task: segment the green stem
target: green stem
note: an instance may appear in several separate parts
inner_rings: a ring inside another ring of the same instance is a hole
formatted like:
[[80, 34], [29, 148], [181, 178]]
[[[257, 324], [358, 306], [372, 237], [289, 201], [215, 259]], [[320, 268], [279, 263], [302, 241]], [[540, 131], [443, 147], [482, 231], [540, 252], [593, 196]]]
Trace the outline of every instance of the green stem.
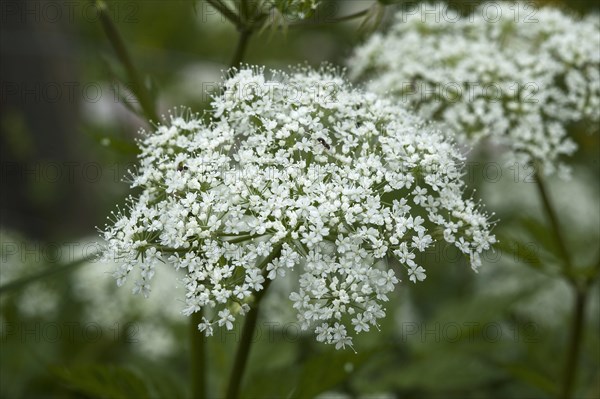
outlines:
[[550, 200], [547, 187], [543, 178], [539, 173], [536, 173], [535, 180], [537, 188], [539, 193], [547, 216], [552, 228], [553, 233], [561, 255], [565, 263], [567, 276], [571, 280], [572, 265], [568, 250], [567, 251], [566, 242], [563, 237], [558, 217]]
[[535, 180], [546, 214], [549, 220], [562, 258], [565, 266], [564, 275], [572, 288], [575, 295], [575, 301], [573, 307], [573, 314], [569, 334], [569, 339], [563, 373], [563, 378], [560, 393], [560, 399], [571, 399], [573, 395], [574, 383], [576, 378], [579, 361], [580, 350], [583, 337], [583, 327], [585, 323], [585, 308], [587, 300], [587, 284], [582, 286], [577, 280], [573, 274], [573, 267], [565, 239], [564, 239], [557, 214], [551, 202], [547, 188], [544, 180], [540, 174], [536, 173]]
[[569, 340], [568, 350], [563, 372], [563, 380], [560, 395], [560, 399], [572, 399], [579, 361], [580, 350], [583, 338], [583, 330], [585, 315], [585, 308], [587, 300], [587, 289], [575, 289], [575, 300]]
[[0, 286], [0, 295], [11, 291], [20, 289], [31, 283], [41, 280], [54, 275], [70, 271], [85, 263], [90, 261], [98, 255], [97, 253], [93, 253], [75, 261], [54, 267], [48, 267], [36, 274], [24, 277]]
[[191, 390], [193, 399], [201, 399], [206, 398], [206, 376], [204, 371], [206, 366], [205, 360], [206, 356], [206, 339], [204, 335], [198, 331], [198, 324], [202, 323], [203, 311], [201, 310], [191, 315], [190, 326], [190, 336], [191, 372]]
[[248, 45], [249, 40], [252, 34], [252, 31], [244, 28], [244, 29], [240, 30], [240, 34], [238, 40], [234, 54], [230, 63], [230, 67], [238, 66], [243, 59]]
[[115, 25], [107, 12], [107, 6], [103, 1], [99, 0], [94, 2], [97, 8], [100, 21], [104, 31], [118, 58], [125, 68], [126, 72], [131, 83], [131, 88], [139, 103], [142, 111], [149, 121], [158, 121], [159, 117], [155, 110], [154, 102], [141, 77], [134, 65], [124, 42]]
[[253, 32], [253, 27], [250, 15], [251, 11], [248, 3], [246, 0], [242, 0], [239, 7], [239, 15], [237, 14], [219, 0], [206, 0], [238, 29], [239, 35], [235, 50], [230, 63], [230, 68], [238, 66], [243, 59], [248, 45], [249, 40]]
[[228, 6], [224, 4], [219, 0], [207, 0], [207, 2], [223, 15], [227, 19], [235, 25], [238, 29], [243, 27], [243, 23], [239, 16], [232, 11]]
[[[237, 399], [241, 388], [245, 370], [251, 347], [259, 312], [259, 306], [272, 280], [266, 278], [266, 273], [263, 272], [266, 281], [262, 290], [256, 293], [255, 298], [255, 302], [245, 317], [245, 320], [242, 331], [232, 370], [230, 376], [225, 397], [228, 399]], [[266, 266], [281, 254], [281, 246], [277, 246], [273, 251], [258, 267], [262, 269], [267, 267]]]
[[359, 18], [365, 16], [369, 13], [370, 9], [367, 9], [360, 11], [346, 16], [335, 18], [328, 21], [328, 23], [336, 23], [343, 22]]
[[239, 12], [242, 20], [244, 21], [248, 21], [250, 14], [251, 14], [250, 11], [249, 5], [247, 0], [240, 0], [240, 10]]

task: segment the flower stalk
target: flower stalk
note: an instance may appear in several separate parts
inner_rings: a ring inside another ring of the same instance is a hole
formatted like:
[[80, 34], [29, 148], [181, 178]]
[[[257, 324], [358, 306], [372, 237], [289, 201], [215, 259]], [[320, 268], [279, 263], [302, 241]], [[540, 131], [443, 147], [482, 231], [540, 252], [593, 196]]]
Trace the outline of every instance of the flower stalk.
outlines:
[[583, 337], [583, 328], [585, 321], [585, 313], [587, 298], [587, 289], [577, 289], [575, 286], [575, 299], [571, 324], [570, 329], [568, 346], [566, 360], [564, 365], [562, 387], [561, 386], [560, 399], [572, 399], [579, 361], [580, 350]]
[[226, 5], [219, 0], [206, 0], [212, 6], [227, 19], [239, 29], [239, 28], [243, 26], [243, 23], [239, 16]]
[[[256, 293], [254, 305], [251, 308], [246, 316], [243, 327], [239, 345], [235, 357], [234, 362], [230, 376], [225, 397], [228, 399], [238, 399], [250, 351], [252, 345], [252, 341], [259, 313], [259, 306], [272, 280], [266, 277], [264, 286], [262, 290]], [[280, 256], [282, 247], [278, 245], [271, 254], [261, 263], [260, 267], [264, 272], [267, 265]]]
[[130, 56], [125, 44], [115, 25], [107, 12], [107, 5], [102, 1], [96, 1], [94, 4], [96, 5], [100, 22], [104, 31], [116, 54], [119, 60], [123, 65], [131, 84], [131, 88], [140, 105], [142, 111], [144, 115], [148, 120], [158, 122], [159, 118], [156, 112], [153, 100]]
[[574, 294], [574, 300], [572, 318], [570, 326], [568, 345], [564, 365], [562, 382], [560, 390], [559, 398], [564, 399], [571, 399], [573, 396], [574, 385], [576, 379], [583, 336], [583, 327], [585, 323], [585, 311], [587, 299], [587, 284], [581, 285], [573, 274], [573, 267], [567, 246], [561, 231], [559, 220], [555, 209], [551, 202], [546, 183], [540, 173], [536, 173], [535, 182], [547, 217], [551, 225], [564, 265], [563, 275], [571, 286]]
[[538, 168], [536, 170], [535, 183], [547, 217], [551, 225], [560, 254], [564, 261], [566, 277], [573, 283], [573, 276], [571, 275], [572, 269], [572, 265], [566, 243], [562, 234], [558, 217], [554, 207], [551, 202], [546, 184]]
[[206, 348], [206, 337], [198, 331], [198, 325], [202, 319], [203, 312], [201, 310], [191, 315], [190, 322], [190, 342], [191, 364], [190, 372], [192, 399], [206, 398], [207, 396], [205, 368]]
[[253, 31], [247, 28], [242, 28], [239, 33], [239, 35], [235, 51], [230, 64], [231, 67], [235, 67], [239, 65], [243, 59], [247, 49], [249, 41], [252, 35]]

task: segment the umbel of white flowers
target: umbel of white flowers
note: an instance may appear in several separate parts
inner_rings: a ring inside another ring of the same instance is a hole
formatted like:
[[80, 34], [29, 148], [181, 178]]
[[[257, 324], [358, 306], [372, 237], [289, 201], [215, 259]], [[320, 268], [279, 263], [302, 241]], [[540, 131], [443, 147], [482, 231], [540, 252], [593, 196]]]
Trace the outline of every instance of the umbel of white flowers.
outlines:
[[462, 140], [467, 139], [473, 143], [483, 137], [491, 137], [508, 148], [509, 159], [519, 162], [539, 162], [546, 174], [569, 171], [559, 158], [575, 151], [577, 145], [568, 137], [568, 128], [576, 124], [596, 127], [600, 119], [600, 17], [596, 14], [579, 19], [552, 8], [534, 9], [530, 3], [483, 3], [470, 15], [460, 16], [441, 3], [424, 5], [397, 13], [395, 21], [387, 33], [374, 35], [363, 45], [356, 49], [348, 64], [352, 78], [367, 80], [367, 89], [379, 93], [389, 93], [418, 110], [423, 118], [441, 121]]
[[296, 279], [295, 290], [289, 295], [303, 329], [313, 328], [319, 341], [335, 344], [337, 349], [353, 343], [348, 329], [367, 332], [386, 313], [383, 304], [404, 273], [413, 282], [425, 279], [425, 269], [416, 263], [416, 255], [440, 239], [452, 244], [468, 257], [474, 270], [480, 265], [480, 254], [494, 242], [487, 215], [479, 211], [476, 203], [461, 196], [465, 188], [461, 179], [463, 158], [452, 143], [399, 106], [376, 95], [355, 89], [333, 69], [299, 69], [289, 75], [273, 71], [268, 78], [263, 69], [246, 67], [231, 72], [204, 119], [182, 111], [142, 138], [139, 170], [133, 177], [133, 186], [142, 190], [140, 195], [130, 200], [128, 214], [118, 214], [103, 234], [107, 243], [106, 256], [122, 264], [115, 274], [120, 285], [129, 274], [137, 274], [136, 291], [148, 294], [156, 263], [164, 260], [185, 272], [187, 316], [204, 308], [213, 309], [198, 327], [210, 336], [215, 325], [231, 329], [237, 315], [247, 313], [255, 295], [272, 280], [286, 276]]

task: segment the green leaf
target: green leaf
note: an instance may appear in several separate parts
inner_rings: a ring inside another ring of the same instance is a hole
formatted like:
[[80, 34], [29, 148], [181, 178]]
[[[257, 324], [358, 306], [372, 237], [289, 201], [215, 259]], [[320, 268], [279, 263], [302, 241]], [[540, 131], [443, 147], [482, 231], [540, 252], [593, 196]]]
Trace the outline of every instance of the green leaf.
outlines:
[[288, 398], [292, 397], [294, 387], [300, 373], [297, 367], [288, 367], [282, 368], [270, 368], [262, 370], [260, 373], [254, 373], [250, 382], [244, 387], [242, 397], [247, 399], [262, 398]]
[[528, 366], [517, 364], [499, 364], [497, 365], [505, 370], [515, 378], [531, 386], [539, 389], [553, 396], [555, 396], [557, 392], [557, 386], [555, 381], [548, 377], [540, 373]]
[[438, 392], [467, 391], [479, 385], [483, 385], [500, 377], [497, 372], [471, 356], [459, 352], [451, 353], [444, 351], [437, 355], [411, 359], [410, 363], [404, 366], [400, 365], [386, 369], [381, 377], [385, 381], [387, 389], [406, 390], [423, 390], [427, 392]]
[[292, 397], [303, 398], [308, 398], [313, 397], [334, 387], [345, 380], [358, 369], [372, 356], [374, 352], [370, 351], [361, 352], [357, 354], [349, 350], [329, 350], [318, 355], [309, 358], [304, 365], [296, 389], [293, 393]]
[[553, 238], [549, 231], [549, 227], [544, 224], [536, 219], [531, 217], [530, 217], [520, 219], [520, 225], [535, 241], [538, 244], [549, 253], [560, 259], [560, 254], [558, 251], [557, 244]]
[[133, 155], [137, 155], [140, 151], [138, 147], [134, 144], [132, 140], [128, 139], [124, 139], [115, 135], [108, 136], [105, 132], [88, 132], [89, 136], [94, 140], [100, 145], [106, 147], [112, 151], [122, 154]]
[[125, 399], [136, 398], [160, 398], [151, 385], [145, 382], [138, 372], [128, 368], [112, 365], [93, 365], [74, 368], [54, 368], [53, 373], [74, 391], [95, 398]]
[[512, 256], [514, 260], [525, 264], [536, 269], [540, 269], [543, 265], [535, 246], [534, 243], [525, 243], [507, 236], [498, 234], [497, 236], [499, 241], [493, 246], [500, 251], [506, 256]]

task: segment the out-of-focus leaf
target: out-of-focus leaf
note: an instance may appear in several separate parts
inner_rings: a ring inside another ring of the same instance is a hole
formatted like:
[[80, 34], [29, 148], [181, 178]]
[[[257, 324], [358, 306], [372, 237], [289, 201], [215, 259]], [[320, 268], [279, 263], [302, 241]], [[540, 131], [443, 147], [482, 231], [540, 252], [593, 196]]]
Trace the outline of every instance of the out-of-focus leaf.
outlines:
[[144, 379], [152, 392], [157, 398], [182, 399], [186, 399], [186, 389], [189, 383], [185, 375], [183, 376], [175, 370], [166, 366], [164, 362], [161, 361], [157, 362], [145, 362], [143, 365], [137, 362], [132, 366], [143, 374]]
[[244, 388], [242, 397], [247, 399], [262, 398], [288, 398], [293, 397], [293, 393], [294, 387], [298, 379], [300, 373], [297, 367], [286, 367], [288, 368], [265, 369], [258, 373], [254, 373], [250, 381]]
[[108, 137], [104, 132], [100, 133], [90, 132], [89, 135], [101, 145], [107, 147], [112, 150], [118, 153], [125, 154], [139, 154], [139, 148], [130, 140], [123, 139], [119, 137], [113, 135]]
[[87, 395], [94, 398], [118, 399], [143, 398], [154, 398], [159, 399], [165, 397], [159, 395], [155, 388], [144, 380], [136, 371], [127, 368], [111, 365], [95, 365], [68, 369], [64, 368], [53, 368], [54, 374], [74, 391]]
[[553, 236], [549, 230], [550, 228], [543, 223], [534, 218], [529, 217], [525, 218], [522, 218], [520, 222], [521, 227], [528, 232], [531, 237], [534, 238], [536, 243], [538, 244], [549, 253], [560, 259], [560, 253], [558, 252], [557, 243], [554, 241]]
[[449, 392], [461, 390], [467, 392], [477, 386], [484, 385], [503, 378], [498, 372], [474, 358], [464, 354], [458, 353], [451, 354], [443, 351], [439, 356], [413, 359], [412, 363], [405, 366], [385, 371], [385, 378], [388, 389], [421, 390], [432, 392]]
[[495, 248], [502, 252], [506, 256], [512, 256], [515, 261], [518, 261], [536, 269], [540, 269], [543, 265], [537, 251], [535, 246], [532, 246], [532, 243], [524, 243], [504, 235], [497, 234], [499, 242], [495, 244]]
[[306, 360], [304, 365], [296, 388], [291, 397], [306, 398], [313, 397], [334, 387], [345, 380], [352, 373], [361, 367], [374, 353], [374, 351], [354, 353], [350, 350], [329, 350]]
[[268, 326], [261, 323], [255, 333], [256, 342], [251, 359], [251, 365], [265, 365], [261, 367], [250, 367], [248, 380], [243, 390], [243, 398], [285, 398], [291, 394], [300, 373], [300, 365], [296, 362], [298, 354], [295, 346], [288, 341], [293, 336], [287, 335], [285, 331], [274, 326]]
[[[396, 352], [398, 360], [387, 367], [380, 367], [383, 371], [376, 375], [376, 382], [381, 389], [391, 390], [436, 392], [440, 394], [451, 392], [473, 393], [479, 388], [486, 389], [497, 384], [505, 384], [513, 378], [511, 374], [496, 365], [512, 354], [522, 338], [515, 338], [515, 327], [505, 323], [506, 312], [513, 304], [525, 299], [535, 291], [531, 285], [526, 285], [512, 295], [481, 297], [476, 300], [456, 300], [440, 306], [436, 314], [425, 322], [405, 322], [400, 326], [401, 333]], [[411, 350], [410, 361], [403, 361], [402, 351]]]
[[515, 378], [531, 386], [539, 389], [553, 396], [555, 396], [557, 392], [556, 382], [550, 378], [525, 365], [517, 364], [498, 364], [499, 367], [505, 370]]

